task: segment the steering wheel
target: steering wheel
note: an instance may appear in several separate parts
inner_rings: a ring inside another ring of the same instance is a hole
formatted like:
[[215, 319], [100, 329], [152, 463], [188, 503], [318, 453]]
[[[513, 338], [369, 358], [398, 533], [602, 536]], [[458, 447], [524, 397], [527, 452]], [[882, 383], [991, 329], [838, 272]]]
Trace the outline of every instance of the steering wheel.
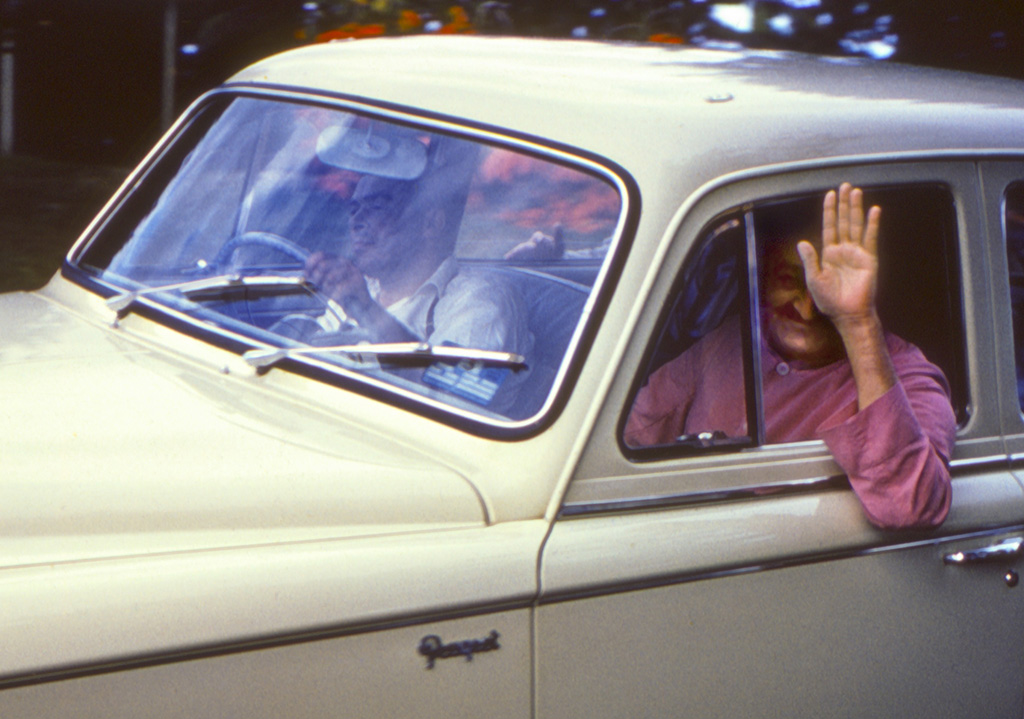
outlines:
[[[232, 257], [239, 248], [253, 246], [266, 248], [295, 259], [300, 269], [304, 267], [306, 261], [311, 253], [305, 248], [292, 241], [274, 233], [259, 231], [248, 231], [233, 237], [222, 246], [208, 266], [215, 272], [223, 272], [230, 266]], [[343, 324], [347, 321], [339, 312], [335, 303], [318, 288], [308, 285], [307, 289], [321, 304]], [[316, 320], [301, 314], [287, 316], [274, 325], [279, 325], [291, 317], [308, 320], [314, 324]], [[291, 336], [291, 332], [279, 332], [287, 336]]]
[[233, 237], [224, 244], [210, 262], [210, 266], [214, 272], [221, 272], [231, 265], [232, 256], [239, 248], [252, 246], [263, 247], [295, 259], [300, 267], [304, 265], [311, 252], [294, 242], [274, 233], [259, 231], [248, 231]]

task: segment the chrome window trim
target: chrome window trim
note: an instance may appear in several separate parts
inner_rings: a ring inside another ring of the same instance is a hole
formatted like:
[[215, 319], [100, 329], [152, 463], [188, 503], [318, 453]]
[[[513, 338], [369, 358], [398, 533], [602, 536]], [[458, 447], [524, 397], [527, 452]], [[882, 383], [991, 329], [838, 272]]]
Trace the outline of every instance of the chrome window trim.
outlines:
[[[711, 490], [702, 490], [676, 494], [580, 502], [566, 502], [557, 514], [557, 519], [601, 515], [634, 511], [702, 506], [751, 500], [766, 497], [777, 497], [849, 488], [848, 480], [841, 474], [766, 484]], [[1007, 470], [1008, 457], [1001, 455], [995, 455], [987, 457], [951, 460], [950, 471], [953, 476], [962, 471], [997, 470]], [[1024, 460], [1024, 454], [1014, 456], [1020, 460]]]
[[[500, 432], [500, 436], [520, 436], [545, 425], [557, 403], [563, 401], [567, 374], [580, 362], [582, 338], [598, 320], [595, 308], [608, 297], [609, 276], [615, 274], [623, 259], [619, 256], [627, 229], [640, 204], [639, 193], [627, 171], [606, 159], [604, 164], [588, 157], [582, 148], [576, 154], [515, 136], [511, 131], [507, 134], [425, 114], [421, 115], [353, 98], [287, 89], [264, 88], [240, 84], [226, 86], [210, 91], [193, 102], [108, 203], [66, 255], [65, 262], [89, 277], [89, 284], [102, 287], [116, 295], [123, 290], [77, 265], [79, 258], [92, 243], [112, 212], [148, 174], [202, 107], [220, 97], [254, 97], [266, 100], [315, 104], [345, 111], [358, 112], [404, 124], [472, 139], [503, 148], [515, 150], [600, 177], [611, 184], [619, 195], [621, 206], [606, 257], [600, 268], [545, 401], [532, 416], [519, 420], [500, 419], [454, 406], [312, 357], [296, 357], [292, 360], [318, 371], [343, 377], [347, 380], [366, 384], [375, 392], [394, 393], [406, 404], [425, 406], [434, 417], [449, 417], [460, 423]], [[137, 303], [230, 343], [261, 349], [267, 345], [250, 337], [207, 324], [145, 297], [139, 297]]]
[[742, 501], [764, 496], [778, 496], [836, 489], [846, 486], [846, 479], [842, 474], [763, 485], [754, 485], [717, 490], [704, 490], [678, 494], [621, 499], [566, 503], [559, 513], [558, 519], [588, 515], [597, 515], [642, 510], [691, 507]]
[[[792, 175], [809, 177], [849, 168], [860, 170], [894, 167], [898, 176], [888, 181], [894, 184], [940, 183], [949, 188], [955, 204], [956, 244], [962, 262], [965, 232], [963, 228], [964, 212], [958, 193], [962, 189], [976, 190], [979, 165], [987, 160], [1024, 161], [1024, 149], [991, 147], [980, 149], [935, 149], [803, 159], [770, 164], [729, 172], [702, 183], [683, 201], [666, 233], [675, 242], [688, 244], [683, 261], [689, 258], [696, 244], [679, 238], [686, 221], [692, 221], [702, 228], [709, 220], [697, 223], [695, 210], [712, 200], [711, 208], [704, 213], [709, 219], [730, 212], [742, 212], [750, 233], [749, 210], [757, 201], [745, 189], [763, 181]], [[755, 496], [797, 494], [850, 485], [842, 475], [818, 476], [813, 478], [657, 495], [625, 496], [613, 499], [565, 501], [555, 517], [571, 517], [683, 506], [693, 506], [747, 500]], [[692, 460], [711, 457], [714, 453], [668, 454], [641, 459], [631, 454], [621, 438], [633, 396], [629, 394], [629, 400], [620, 411], [615, 425], [620, 457], [626, 460], [632, 473], [617, 473], [618, 486], [623, 487], [633, 480], [641, 481], [651, 473], [700, 475], [701, 468], [688, 469], [686, 463]], [[967, 373], [967, 420], [957, 426], [958, 438], [999, 440], [999, 429], [991, 428], [983, 436], [969, 430], [976, 416], [972, 407], [984, 391], [976, 387], [970, 371], [970, 344], [965, 333]], [[983, 457], [958, 459], [950, 461], [951, 474], [968, 467], [1007, 470], [1009, 458], [1005, 453]], [[784, 450], [788, 447], [824, 447], [823, 441], [813, 439], [744, 448], [732, 457], [749, 457], [763, 451]], [[807, 183], [800, 177], [795, 183], [801, 187], [786, 192], [798, 193], [818, 191], [820, 183]], [[583, 485], [602, 478], [594, 473], [572, 479]], [[962, 310], [965, 329], [970, 317], [966, 305]], [[963, 302], [967, 302], [969, 294], [961, 277]], [[751, 326], [760, 329], [759, 314], [755, 313]], [[750, 467], [746, 462], [737, 462], [736, 467], [745, 471]], [[748, 262], [752, 262], [751, 243], [748, 236]], [[717, 463], [713, 468], [716, 472], [730, 465]], [[970, 171], [969, 183], [959, 173]], [[937, 173], [927, 169], [938, 166]], [[650, 301], [650, 292], [643, 300]]]
[[975, 163], [994, 160], [1024, 160], [1024, 150], [1017, 148], [1003, 148], [993, 147], [980, 149], [949, 149], [917, 150], [887, 153], [869, 153], [861, 155], [847, 155], [795, 160], [734, 171], [714, 178], [701, 184], [692, 194], [684, 206], [686, 213], [709, 194], [721, 188], [745, 181], [800, 172], [822, 170], [853, 166], [864, 167], [875, 165], [899, 165], [919, 163], [960, 162]]
[[419, 616], [399, 617], [345, 627], [328, 627], [240, 641], [229, 641], [183, 650], [124, 657], [119, 659], [66, 666], [29, 674], [15, 674], [0, 678], [0, 691], [24, 687], [142, 669], [171, 664], [215, 658], [223, 656], [269, 650], [295, 645], [329, 641], [367, 634], [474, 617], [478, 617], [530, 609], [536, 604], [532, 593], [518, 599], [468, 608], [460, 608]]
[[763, 383], [761, 358], [762, 336], [759, 277], [760, 263], [757, 256], [757, 239], [754, 226], [753, 208], [749, 207], [742, 213], [745, 230], [748, 294], [748, 308], [750, 327], [751, 344], [750, 351], [745, 359], [751, 361], [751, 370], [748, 374], [752, 377], [752, 386], [747, 393], [747, 398], [751, 405], [748, 409], [748, 426], [752, 423], [754, 430], [754, 438], [755, 446], [763, 446], [766, 442], [766, 435], [763, 406]]
[[[560, 604], [564, 602], [685, 584], [704, 580], [737, 576], [843, 560], [899, 551], [939, 546], [943, 544], [1016, 534], [1024, 531], [1024, 524], [1016, 524], [989, 529], [901, 541], [858, 549], [838, 550], [792, 558], [739, 566], [718, 570], [678, 574], [575, 590], [567, 590], [556, 593], [545, 594], [542, 588], [538, 605]], [[936, 556], [937, 563], [942, 564], [941, 554]]]

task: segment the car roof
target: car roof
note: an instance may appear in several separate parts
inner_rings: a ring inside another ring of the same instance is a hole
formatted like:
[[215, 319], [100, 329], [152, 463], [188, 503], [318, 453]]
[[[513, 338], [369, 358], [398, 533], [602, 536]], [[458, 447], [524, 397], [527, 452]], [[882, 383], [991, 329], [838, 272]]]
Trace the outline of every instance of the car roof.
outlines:
[[472, 36], [416, 36], [337, 42], [306, 47], [266, 59], [236, 74], [227, 84], [287, 87], [355, 97], [460, 119], [576, 147], [612, 160], [635, 173], [685, 171], [699, 183], [730, 172], [759, 166], [847, 156], [887, 155], [944, 150], [1007, 152], [1019, 147], [1024, 118], [1024, 81], [852, 58], [810, 56], [787, 52], [744, 50], [717, 50], [666, 45]]

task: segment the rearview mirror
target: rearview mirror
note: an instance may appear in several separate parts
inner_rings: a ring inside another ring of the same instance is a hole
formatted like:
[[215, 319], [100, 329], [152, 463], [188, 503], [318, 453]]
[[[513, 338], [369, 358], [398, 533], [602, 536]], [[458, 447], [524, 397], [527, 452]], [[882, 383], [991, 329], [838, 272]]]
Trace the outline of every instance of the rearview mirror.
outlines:
[[425, 170], [427, 163], [427, 147], [408, 132], [390, 126], [372, 123], [366, 127], [332, 126], [321, 132], [317, 142], [317, 154], [320, 160], [329, 165], [363, 174], [370, 174], [394, 179], [409, 180], [418, 178]]

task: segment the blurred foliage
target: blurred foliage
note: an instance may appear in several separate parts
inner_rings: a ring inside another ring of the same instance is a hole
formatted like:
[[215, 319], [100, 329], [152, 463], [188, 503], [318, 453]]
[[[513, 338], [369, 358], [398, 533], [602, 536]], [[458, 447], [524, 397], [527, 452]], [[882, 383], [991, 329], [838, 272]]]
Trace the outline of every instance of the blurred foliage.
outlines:
[[710, 46], [738, 46], [792, 50], [833, 55], [858, 55], [904, 62], [1024, 77], [1023, 34], [1020, 3], [1007, 0], [931, 0], [926, 4], [911, 0], [743, 0], [739, 2], [711, 2], [704, 0], [392, 0], [327, 0], [302, 3], [295, 33], [296, 42], [303, 43], [417, 33], [460, 34], [466, 33], [627, 40]]
[[1021, 0], [713, 0], [144, 0], [0, 0], [0, 35], [17, 47], [18, 150], [27, 154], [113, 163], [134, 163], [159, 136], [169, 8], [174, 8], [174, 112], [180, 112], [198, 96], [245, 66], [271, 54], [310, 43], [423, 33], [508, 35], [643, 41], [707, 47], [721, 46], [783, 49], [834, 55], [853, 55], [969, 70], [1024, 78], [1024, 24], [1020, 23]]
[[179, 57], [179, 89], [191, 99], [244, 65], [270, 53], [309, 43], [426, 33], [445, 34], [479, 34], [637, 41], [693, 45], [781, 49], [833, 55], [855, 55], [1024, 78], [1024, 34], [1019, 0], [805, 0], [461, 0], [185, 0], [181, 2], [181, 43], [189, 51]]
[[177, 110], [248, 63], [270, 54], [310, 43], [422, 33], [514, 35], [657, 42], [691, 46], [772, 48], [833, 55], [851, 55], [1024, 78], [1024, 35], [1020, 0], [701, 0], [145, 0], [0, 0], [0, 38], [17, 46], [18, 152], [62, 160], [0, 159], [0, 290], [34, 288], [46, 282], [75, 238], [126, 174], [122, 169], [76, 164], [68, 159], [116, 165], [133, 164], [159, 133], [162, 48], [168, 3], [177, 3], [175, 73]]
[[35, 289], [45, 284], [58, 268], [71, 245], [127, 175], [127, 169], [93, 166], [20, 157], [7, 157], [0, 160], [0, 292]]

